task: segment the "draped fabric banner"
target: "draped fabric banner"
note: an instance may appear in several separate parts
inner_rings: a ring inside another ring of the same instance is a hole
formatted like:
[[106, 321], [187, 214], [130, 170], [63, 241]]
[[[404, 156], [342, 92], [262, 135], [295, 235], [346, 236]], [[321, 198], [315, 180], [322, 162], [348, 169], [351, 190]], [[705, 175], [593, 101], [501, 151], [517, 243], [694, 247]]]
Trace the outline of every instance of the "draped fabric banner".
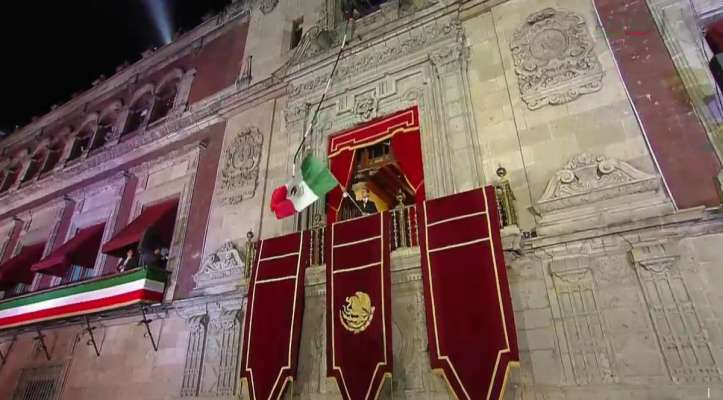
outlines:
[[431, 365], [434, 370], [441, 371], [458, 399], [502, 399], [510, 366], [518, 365], [519, 359], [513, 314], [501, 243], [499, 220], [494, 188], [486, 187], [439, 199], [427, 201], [418, 206], [418, 217], [426, 314]]
[[247, 382], [250, 398], [260, 400], [280, 399], [286, 384], [295, 379], [301, 329], [304, 293], [304, 274], [309, 262], [309, 235], [307, 231], [261, 241], [251, 273], [242, 352], [242, 378]]
[[377, 398], [385, 377], [392, 375], [392, 352], [389, 241], [389, 213], [383, 213], [336, 223], [331, 228], [331, 237], [327, 245], [327, 369], [328, 375], [335, 378], [345, 400], [368, 400]]
[[[418, 203], [424, 200], [424, 179], [420, 134], [419, 114], [416, 106], [370, 122], [360, 127], [334, 135], [330, 138], [328, 154], [331, 171], [342, 186], [348, 187], [351, 181], [356, 159], [355, 154], [358, 149], [370, 146], [389, 139], [392, 152], [397, 163], [408, 184], [415, 191], [415, 199]], [[342, 200], [342, 192], [340, 188], [336, 188], [327, 194], [327, 216], [329, 224], [336, 221]]]

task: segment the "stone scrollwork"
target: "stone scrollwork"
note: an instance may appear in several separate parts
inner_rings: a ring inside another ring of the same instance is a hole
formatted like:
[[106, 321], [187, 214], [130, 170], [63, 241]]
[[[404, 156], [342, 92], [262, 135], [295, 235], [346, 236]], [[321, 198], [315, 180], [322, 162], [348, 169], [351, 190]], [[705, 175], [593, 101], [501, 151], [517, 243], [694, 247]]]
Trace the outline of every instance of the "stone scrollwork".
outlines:
[[510, 43], [510, 48], [522, 98], [530, 110], [535, 110], [548, 105], [558, 105], [570, 102], [585, 94], [601, 90], [603, 73], [601, 64], [594, 53], [594, 46], [583, 17], [576, 13], [546, 8], [529, 16], [524, 24], [516, 30]]
[[205, 294], [211, 294], [222, 293], [234, 289], [241, 284], [241, 280], [244, 274], [245, 266], [241, 252], [236, 247], [231, 241], [225, 243], [214, 252], [205, 257], [203, 261], [200, 269], [193, 277], [195, 284], [195, 290], [201, 291]]
[[598, 155], [593, 155], [582, 153], [572, 158], [564, 168], [558, 171], [548, 183], [544, 193], [534, 208], [540, 214], [568, 207], [587, 204], [591, 202], [600, 201], [624, 195], [655, 190], [658, 185], [657, 177], [641, 172], [625, 162]]
[[258, 128], [250, 127], [243, 130], [233, 138], [224, 153], [224, 160], [219, 183], [223, 193], [223, 203], [230, 205], [234, 205], [239, 203], [243, 200], [254, 196], [258, 181], [259, 169], [262, 151], [263, 137]]
[[377, 111], [377, 101], [373, 96], [369, 95], [356, 97], [354, 107], [354, 113], [359, 116], [362, 121], [368, 121], [376, 117]]
[[259, 0], [259, 8], [263, 14], [268, 14], [272, 11], [273, 11], [277, 4], [278, 4], [278, 0]]

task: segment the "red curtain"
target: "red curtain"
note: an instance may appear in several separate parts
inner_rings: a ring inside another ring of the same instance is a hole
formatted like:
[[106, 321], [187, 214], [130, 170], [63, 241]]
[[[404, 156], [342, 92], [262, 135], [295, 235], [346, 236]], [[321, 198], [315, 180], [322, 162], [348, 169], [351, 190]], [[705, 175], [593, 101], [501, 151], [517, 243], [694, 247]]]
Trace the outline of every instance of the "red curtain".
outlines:
[[519, 358], [512, 305], [501, 243], [500, 230], [494, 187], [488, 187], [428, 201], [418, 206], [418, 220], [430, 362], [432, 367], [443, 372], [452, 391], [461, 399], [501, 399], [509, 368], [517, 365]]
[[[421, 144], [419, 133], [419, 117], [417, 107], [413, 107], [388, 116], [383, 117], [359, 127], [332, 136], [329, 141], [328, 155], [331, 172], [344, 187], [348, 187], [351, 180], [353, 171], [355, 150], [375, 144], [387, 139], [391, 139], [392, 152], [397, 160], [400, 168], [411, 186], [415, 189], [417, 195], [415, 201], [424, 201], [424, 176], [422, 167]], [[329, 223], [335, 222], [343, 200], [341, 188], [336, 188], [327, 195], [327, 218]]]
[[417, 130], [405, 131], [395, 135], [391, 139], [391, 148], [398, 165], [408, 182], [415, 192], [415, 199], [417, 203], [425, 200], [424, 181], [424, 175], [422, 161], [420, 132], [418, 128]]
[[120, 231], [109, 241], [102, 246], [102, 252], [113, 256], [122, 257], [129, 246], [136, 245], [141, 239], [146, 229], [153, 227], [158, 230], [162, 240], [169, 240], [170, 243], [178, 205], [178, 199], [175, 199], [150, 206], [144, 208], [140, 215]]
[[31, 270], [31, 266], [41, 258], [45, 247], [45, 242], [23, 246], [20, 252], [15, 256], [4, 262], [0, 267], [0, 286], [7, 287], [18, 283], [31, 284], [35, 274]]
[[46, 257], [32, 266], [32, 271], [59, 276], [63, 276], [67, 272], [67, 268], [71, 265], [79, 265], [86, 268], [93, 268], [100, 245], [105, 224], [103, 223], [92, 226], [79, 230], [74, 237], [55, 249]]
[[714, 54], [717, 54], [723, 52], [723, 19], [721, 19], [713, 24], [709, 26], [706, 35], [706, 39]]

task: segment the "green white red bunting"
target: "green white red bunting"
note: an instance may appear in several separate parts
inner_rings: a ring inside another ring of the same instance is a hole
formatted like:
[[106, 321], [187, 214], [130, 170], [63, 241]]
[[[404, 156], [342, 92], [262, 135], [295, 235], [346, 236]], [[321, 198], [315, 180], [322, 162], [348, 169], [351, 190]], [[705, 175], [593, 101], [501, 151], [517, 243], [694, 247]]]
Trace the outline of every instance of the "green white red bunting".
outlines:
[[278, 219], [285, 218], [303, 210], [321, 198], [338, 185], [338, 182], [326, 165], [321, 161], [312, 155], [307, 155], [302, 162], [301, 169], [301, 175], [295, 178], [289, 183], [275, 189], [271, 196], [270, 206]]
[[0, 303], [0, 329], [21, 326], [37, 322], [58, 319], [78, 315], [82, 315], [112, 309], [119, 308], [138, 303], [156, 303], [162, 301], [167, 272], [152, 268], [142, 268], [132, 271], [105, 278], [101, 278], [66, 287], [9, 299]]

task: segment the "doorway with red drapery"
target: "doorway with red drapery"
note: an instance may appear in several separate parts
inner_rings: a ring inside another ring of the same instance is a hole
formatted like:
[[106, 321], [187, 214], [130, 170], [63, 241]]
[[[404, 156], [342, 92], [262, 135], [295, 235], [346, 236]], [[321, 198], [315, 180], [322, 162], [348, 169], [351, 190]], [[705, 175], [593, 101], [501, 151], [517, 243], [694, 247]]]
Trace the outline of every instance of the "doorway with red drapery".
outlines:
[[[425, 200], [424, 180], [418, 107], [413, 107], [383, 117], [330, 137], [328, 151], [330, 169], [343, 187], [353, 196], [352, 190], [362, 184], [379, 204], [380, 211], [396, 206], [399, 200], [397, 195], [402, 194], [404, 204], [412, 204]], [[342, 190], [337, 187], [327, 195], [327, 219], [329, 223], [350, 217], [345, 211], [354, 211], [355, 207], [348, 199], [344, 201]]]

